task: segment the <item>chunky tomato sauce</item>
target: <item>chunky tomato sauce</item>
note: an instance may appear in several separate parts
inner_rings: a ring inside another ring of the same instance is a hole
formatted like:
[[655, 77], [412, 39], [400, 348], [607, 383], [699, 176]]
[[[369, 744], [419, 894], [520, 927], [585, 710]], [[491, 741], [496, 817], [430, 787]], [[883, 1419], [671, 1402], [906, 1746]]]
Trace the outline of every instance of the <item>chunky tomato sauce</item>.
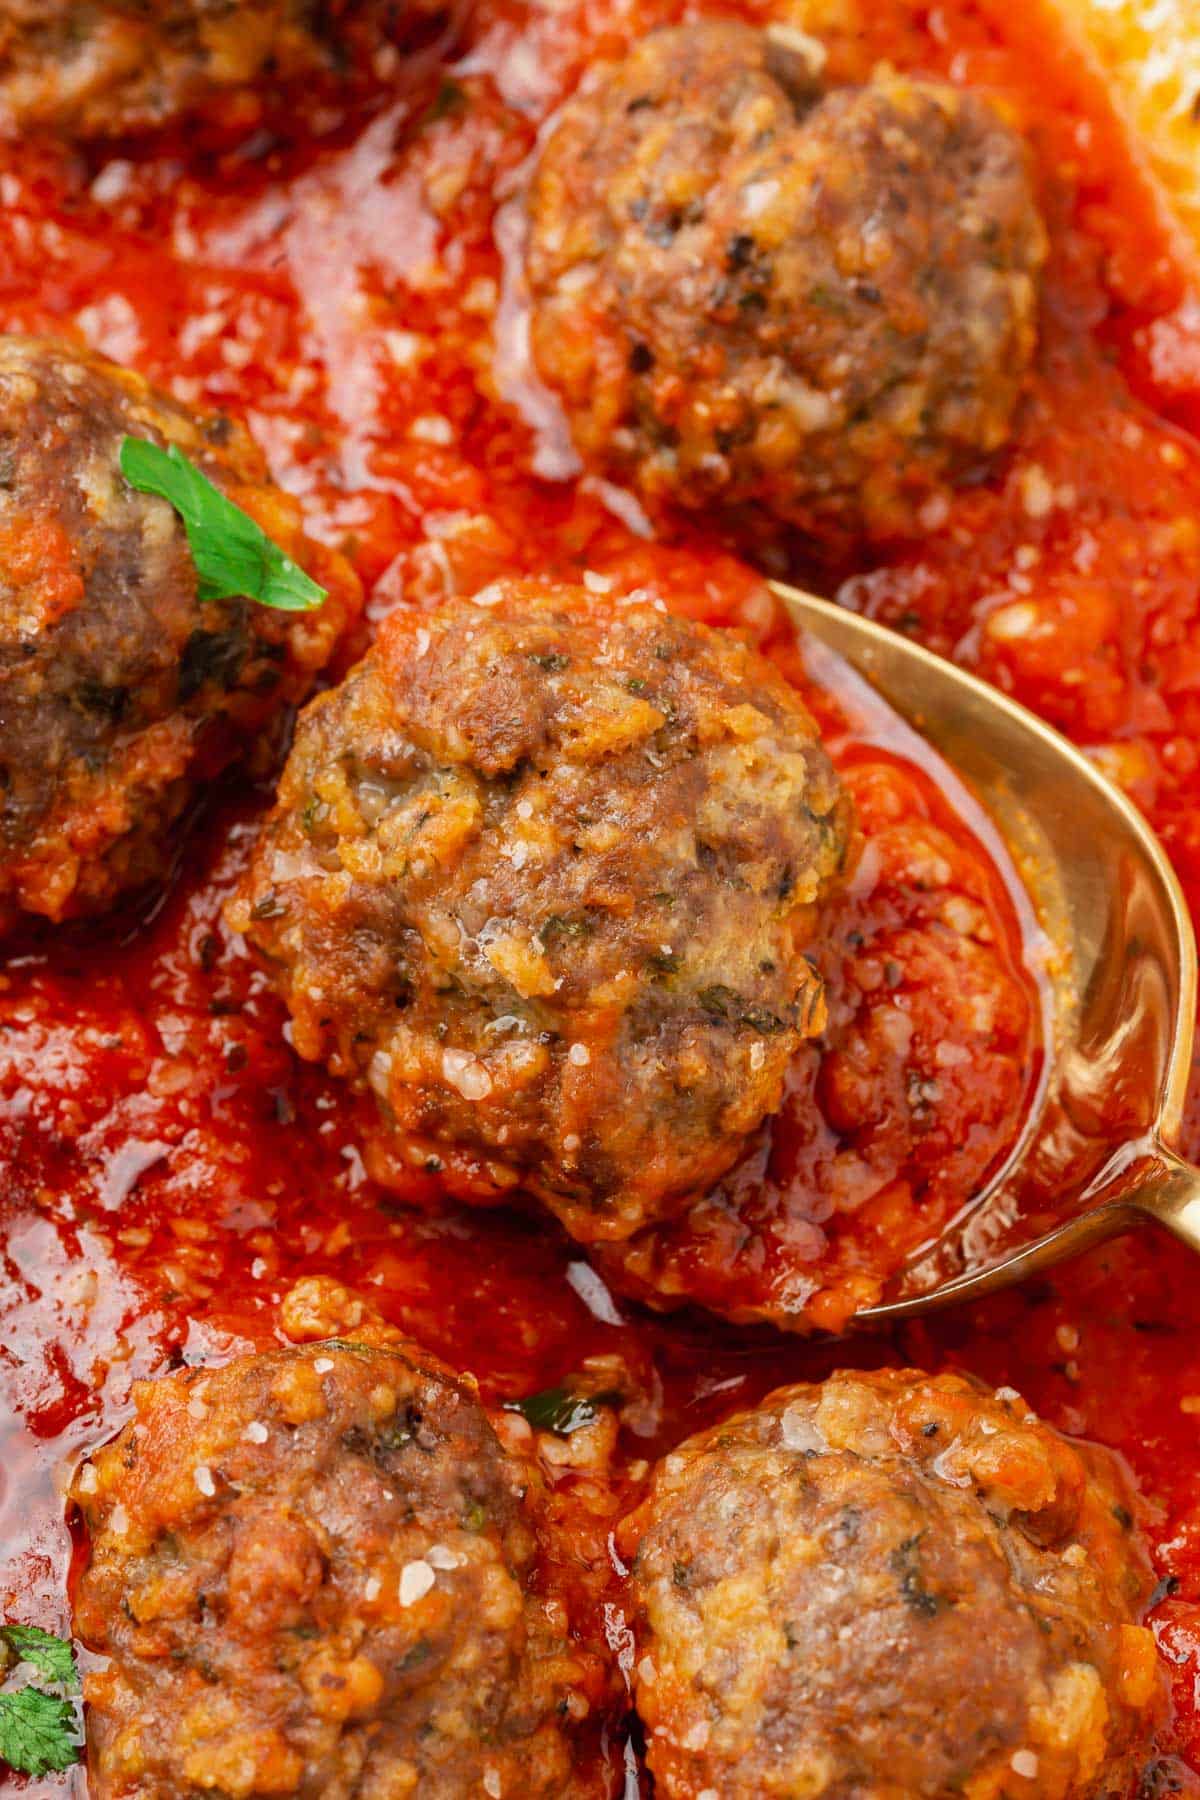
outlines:
[[[387, 1196], [369, 1182], [359, 1148], [368, 1106], [291, 1055], [279, 1006], [219, 916], [266, 797], [230, 781], [195, 828], [166, 901], [101, 933], [72, 930], [17, 946], [0, 970], [0, 1613], [62, 1629], [71, 1544], [61, 1496], [76, 1456], [123, 1422], [134, 1378], [272, 1338], [280, 1296], [299, 1272], [334, 1274], [502, 1399], [558, 1382], [590, 1354], [621, 1355], [639, 1400], [625, 1415], [624, 1468], [775, 1385], [849, 1362], [961, 1366], [1021, 1388], [1049, 1421], [1122, 1450], [1148, 1498], [1161, 1588], [1152, 1619], [1173, 1680], [1176, 1714], [1144, 1793], [1200, 1792], [1200, 1569], [1200, 1285], [1186, 1252], [1148, 1232], [988, 1304], [874, 1337], [829, 1345], [631, 1307], [541, 1218], [439, 1207], [432, 1177]], [[630, 501], [578, 476], [551, 406], [529, 377], [518, 275], [520, 179], [540, 126], [590, 63], [677, 14], [670, 0], [479, 1], [449, 60], [423, 54], [394, 93], [349, 119], [330, 111], [237, 141], [203, 134], [86, 157], [29, 147], [4, 152], [0, 175], [0, 328], [74, 334], [189, 399], [242, 413], [316, 535], [349, 551], [369, 588], [371, 617], [523, 569], [650, 586], [686, 611], [771, 634], [770, 606], [759, 578], [698, 527], [671, 543], [651, 541]], [[1074, 737], [1147, 809], [1200, 909], [1200, 450], [1200, 358], [1184, 264], [1095, 79], [1032, 6], [875, 0], [862, 31], [831, 30], [831, 73], [851, 79], [880, 57], [988, 89], [1032, 138], [1053, 238], [1039, 373], [1013, 447], [987, 479], [926, 518], [922, 542], [854, 568], [794, 571], [986, 675]], [[890, 773], [937, 802], [930, 770], [891, 764]], [[869, 789], [869, 757], [850, 740], [843, 761]], [[1200, 1154], [1200, 1084], [1184, 1149]], [[80, 1787], [78, 1774], [0, 1791]], [[1025, 1021], [1024, 1053], [1032, 1077], [1037, 1035]]]

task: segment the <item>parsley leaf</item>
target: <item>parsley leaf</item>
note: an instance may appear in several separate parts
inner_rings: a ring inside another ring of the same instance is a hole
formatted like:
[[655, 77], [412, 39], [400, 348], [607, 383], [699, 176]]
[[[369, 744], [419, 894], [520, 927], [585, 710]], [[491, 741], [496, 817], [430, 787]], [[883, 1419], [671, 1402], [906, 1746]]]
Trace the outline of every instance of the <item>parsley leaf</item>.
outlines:
[[55, 1693], [44, 1692], [40, 1686], [0, 1687], [0, 1764], [34, 1776], [67, 1769], [77, 1761], [82, 1740], [76, 1706], [66, 1695], [78, 1691], [79, 1681], [71, 1643], [35, 1626], [0, 1622], [0, 1681], [6, 1668], [10, 1679], [32, 1669]]
[[0, 1692], [0, 1761], [16, 1771], [36, 1776], [68, 1769], [79, 1760], [80, 1737], [74, 1709], [70, 1702], [53, 1697], [34, 1688], [27, 1688], [14, 1692]]
[[14, 1624], [0, 1625], [0, 1638], [18, 1660], [34, 1668], [41, 1677], [51, 1683], [73, 1692], [79, 1685], [72, 1646], [69, 1642], [37, 1627]]
[[519, 1412], [536, 1429], [567, 1436], [593, 1423], [601, 1406], [617, 1401], [621, 1396], [608, 1392], [590, 1396], [572, 1393], [566, 1387], [555, 1387], [520, 1400], [505, 1403], [505, 1410]]
[[165, 498], [180, 515], [197, 569], [199, 598], [206, 602], [241, 596], [282, 611], [309, 611], [321, 606], [327, 594], [275, 544], [252, 518], [225, 495], [173, 444], [164, 450], [152, 441], [126, 436], [118, 458], [123, 476], [136, 490]]

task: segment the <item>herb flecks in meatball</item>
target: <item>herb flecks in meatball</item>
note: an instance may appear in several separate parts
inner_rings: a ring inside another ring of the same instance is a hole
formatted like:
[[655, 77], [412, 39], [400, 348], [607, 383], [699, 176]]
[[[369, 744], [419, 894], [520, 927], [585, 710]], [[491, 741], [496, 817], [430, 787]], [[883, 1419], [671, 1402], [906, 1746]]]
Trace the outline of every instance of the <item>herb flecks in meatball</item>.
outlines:
[[841, 770], [866, 846], [852, 882], [829, 910], [812, 951], [825, 980], [829, 1019], [819, 1042], [805, 1047], [792, 1064], [783, 1100], [725, 1178], [675, 1215], [593, 1253], [609, 1284], [657, 1308], [699, 1304], [741, 1324], [769, 1323], [790, 1331], [841, 1331], [857, 1312], [880, 1303], [897, 1274], [1002, 1167], [1025, 1116], [1039, 1039], [1036, 989], [1027, 978], [999, 879], [982, 845], [939, 821], [936, 788], [883, 751], [847, 759]]
[[[297, 503], [270, 484], [261, 455], [243, 428], [220, 416], [196, 416], [132, 373], [63, 342], [0, 337], [0, 927], [28, 911], [54, 920], [107, 910], [119, 896], [164, 876], [177, 848], [171, 828], [204, 783], [240, 753], [254, 747], [280, 710], [304, 697], [360, 599], [348, 565], [303, 537]], [[119, 453], [126, 434], [178, 447], [330, 592], [324, 606], [309, 615], [283, 615], [242, 599], [200, 601], [194, 562], [180, 518], [167, 501], [135, 491], [119, 472]]]
[[568, 1723], [588, 1713], [587, 1682], [562, 1633], [563, 1614], [532, 1594], [539, 1541], [524, 1494], [536, 1479], [530, 1466], [503, 1451], [472, 1389], [427, 1358], [370, 1342], [337, 1341], [243, 1358], [215, 1371], [195, 1369], [137, 1386], [135, 1420], [81, 1469], [73, 1488], [90, 1536], [75, 1605], [76, 1633], [109, 1661], [87, 1680], [89, 1757], [96, 1796], [291, 1795], [307, 1800], [378, 1796], [534, 1795], [546, 1800], [589, 1791], [576, 1784]]
[[718, 1177], [780, 1097], [790, 1058], [823, 1025], [822, 983], [805, 955], [816, 907], [847, 858], [849, 810], [808, 711], [774, 669], [738, 638], [671, 617], [656, 607], [527, 581], [503, 585], [429, 615], [394, 613], [366, 661], [303, 714], [274, 812], [230, 916], [272, 966], [292, 1014], [296, 1050], [374, 1089], [396, 1141], [408, 1134], [439, 1159], [462, 1147], [482, 1157], [497, 1187], [523, 1182], [583, 1240], [622, 1237]]
[[1038, 276], [1046, 249], [1023, 144], [984, 100], [938, 82], [885, 73], [866, 86], [821, 92], [811, 68], [768, 31], [713, 20], [657, 31], [569, 103], [543, 149], [529, 195], [532, 344], [541, 375], [561, 396], [578, 450], [588, 465], [683, 507], [767, 514], [835, 546], [864, 531], [883, 536], [915, 530], [922, 503], [1005, 443], [1034, 349]]
[[228, 99], [242, 123], [252, 122], [243, 105], [249, 89], [342, 72], [358, 58], [386, 52], [390, 31], [405, 10], [393, 0], [173, 0], [0, 0], [0, 133], [11, 136], [43, 131], [84, 138], [142, 131], [163, 125], [223, 97]]
[[1073, 1443], [1040, 1422], [1009, 1389], [993, 1393], [967, 1377], [906, 1372], [836, 1374], [822, 1385], [780, 1389], [759, 1406], [689, 1440], [658, 1466], [648, 1498], [620, 1534], [633, 1563], [639, 1711], [646, 1725], [650, 1768], [665, 1800], [692, 1800], [708, 1791], [728, 1800], [805, 1795], [833, 1800], [864, 1794], [1007, 1800], [1085, 1800], [1128, 1792], [1132, 1757], [1147, 1741], [1159, 1692], [1153, 1637], [1136, 1621], [1150, 1584], [1120, 1467], [1105, 1451]]

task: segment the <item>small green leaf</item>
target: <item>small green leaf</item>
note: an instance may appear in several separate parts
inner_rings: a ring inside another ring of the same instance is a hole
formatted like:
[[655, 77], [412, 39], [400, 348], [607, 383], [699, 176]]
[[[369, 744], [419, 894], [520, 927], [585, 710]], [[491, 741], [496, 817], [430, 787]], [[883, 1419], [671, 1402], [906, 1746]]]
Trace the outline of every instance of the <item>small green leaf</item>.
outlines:
[[68, 1701], [55, 1698], [34, 1688], [26, 1688], [14, 1693], [0, 1692], [0, 1762], [19, 1772], [37, 1776], [70, 1768], [79, 1759], [80, 1737], [74, 1709]]
[[0, 1637], [19, 1662], [27, 1663], [45, 1680], [72, 1691], [79, 1687], [73, 1649], [69, 1642], [37, 1627], [6, 1623], [0, 1629]]
[[505, 1410], [520, 1412], [534, 1429], [548, 1431], [567, 1436], [593, 1423], [601, 1406], [620, 1399], [614, 1392], [591, 1396], [572, 1393], [566, 1387], [555, 1387], [520, 1400], [505, 1403]]
[[197, 571], [199, 599], [206, 602], [241, 596], [282, 611], [310, 611], [322, 605], [327, 593], [290, 559], [246, 512], [229, 499], [172, 443], [166, 450], [151, 441], [126, 436], [122, 443], [118, 462], [125, 479], [138, 491], [163, 497], [176, 509], [183, 523]]
[[444, 118], [457, 116], [466, 109], [468, 97], [464, 89], [452, 80], [444, 79], [441, 83], [437, 93], [427, 109], [421, 123], [435, 122]]

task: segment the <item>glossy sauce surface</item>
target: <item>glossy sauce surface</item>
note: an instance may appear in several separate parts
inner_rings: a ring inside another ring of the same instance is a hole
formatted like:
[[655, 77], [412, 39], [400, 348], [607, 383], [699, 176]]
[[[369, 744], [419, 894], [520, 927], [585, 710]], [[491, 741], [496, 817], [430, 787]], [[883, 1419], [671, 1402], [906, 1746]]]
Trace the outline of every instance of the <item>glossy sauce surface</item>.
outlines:
[[[1200, 1792], [1186, 1759], [1200, 1767], [1200, 1302], [1194, 1264], [1151, 1235], [1106, 1249], [1040, 1287], [882, 1338], [814, 1346], [685, 1314], [656, 1319], [615, 1298], [578, 1252], [535, 1217], [438, 1209], [432, 1184], [389, 1198], [368, 1183], [359, 1147], [367, 1106], [294, 1059], [282, 1035], [282, 1011], [219, 917], [264, 799], [230, 782], [187, 842], [174, 891], [150, 917], [8, 948], [0, 984], [0, 1612], [61, 1628], [70, 1545], [59, 1494], [74, 1458], [125, 1418], [132, 1378], [271, 1338], [279, 1298], [297, 1272], [333, 1273], [501, 1398], [558, 1382], [591, 1353], [620, 1353], [639, 1403], [627, 1413], [623, 1455], [638, 1459], [780, 1383], [852, 1361], [958, 1365], [1021, 1388], [1050, 1421], [1123, 1450], [1150, 1500], [1163, 1599], [1153, 1615], [1176, 1695], [1176, 1718], [1144, 1793]], [[371, 591], [372, 616], [529, 568], [645, 585], [687, 612], [773, 631], [760, 580], [695, 527], [668, 544], [640, 536], [638, 508], [576, 476], [551, 404], [529, 381], [517, 277], [520, 172], [542, 122], [590, 63], [676, 13], [646, 0], [543, 8], [483, 0], [447, 66], [429, 56], [410, 72], [407, 89], [350, 120], [323, 114], [289, 138], [129, 147], [89, 160], [30, 147], [4, 153], [0, 185], [0, 328], [74, 333], [190, 399], [242, 413], [316, 534], [349, 550]], [[841, 570], [795, 571], [980, 670], [1086, 745], [1147, 809], [1200, 907], [1200, 445], [1200, 356], [1188, 329], [1187, 284], [1099, 88], [1030, 9], [880, 0], [861, 32], [832, 31], [830, 73], [852, 79], [880, 56], [991, 90], [1033, 138], [1053, 238], [1039, 374], [1012, 451], [928, 525], [924, 542]], [[940, 804], [928, 772], [847, 742], [860, 781], [871, 756]]]

